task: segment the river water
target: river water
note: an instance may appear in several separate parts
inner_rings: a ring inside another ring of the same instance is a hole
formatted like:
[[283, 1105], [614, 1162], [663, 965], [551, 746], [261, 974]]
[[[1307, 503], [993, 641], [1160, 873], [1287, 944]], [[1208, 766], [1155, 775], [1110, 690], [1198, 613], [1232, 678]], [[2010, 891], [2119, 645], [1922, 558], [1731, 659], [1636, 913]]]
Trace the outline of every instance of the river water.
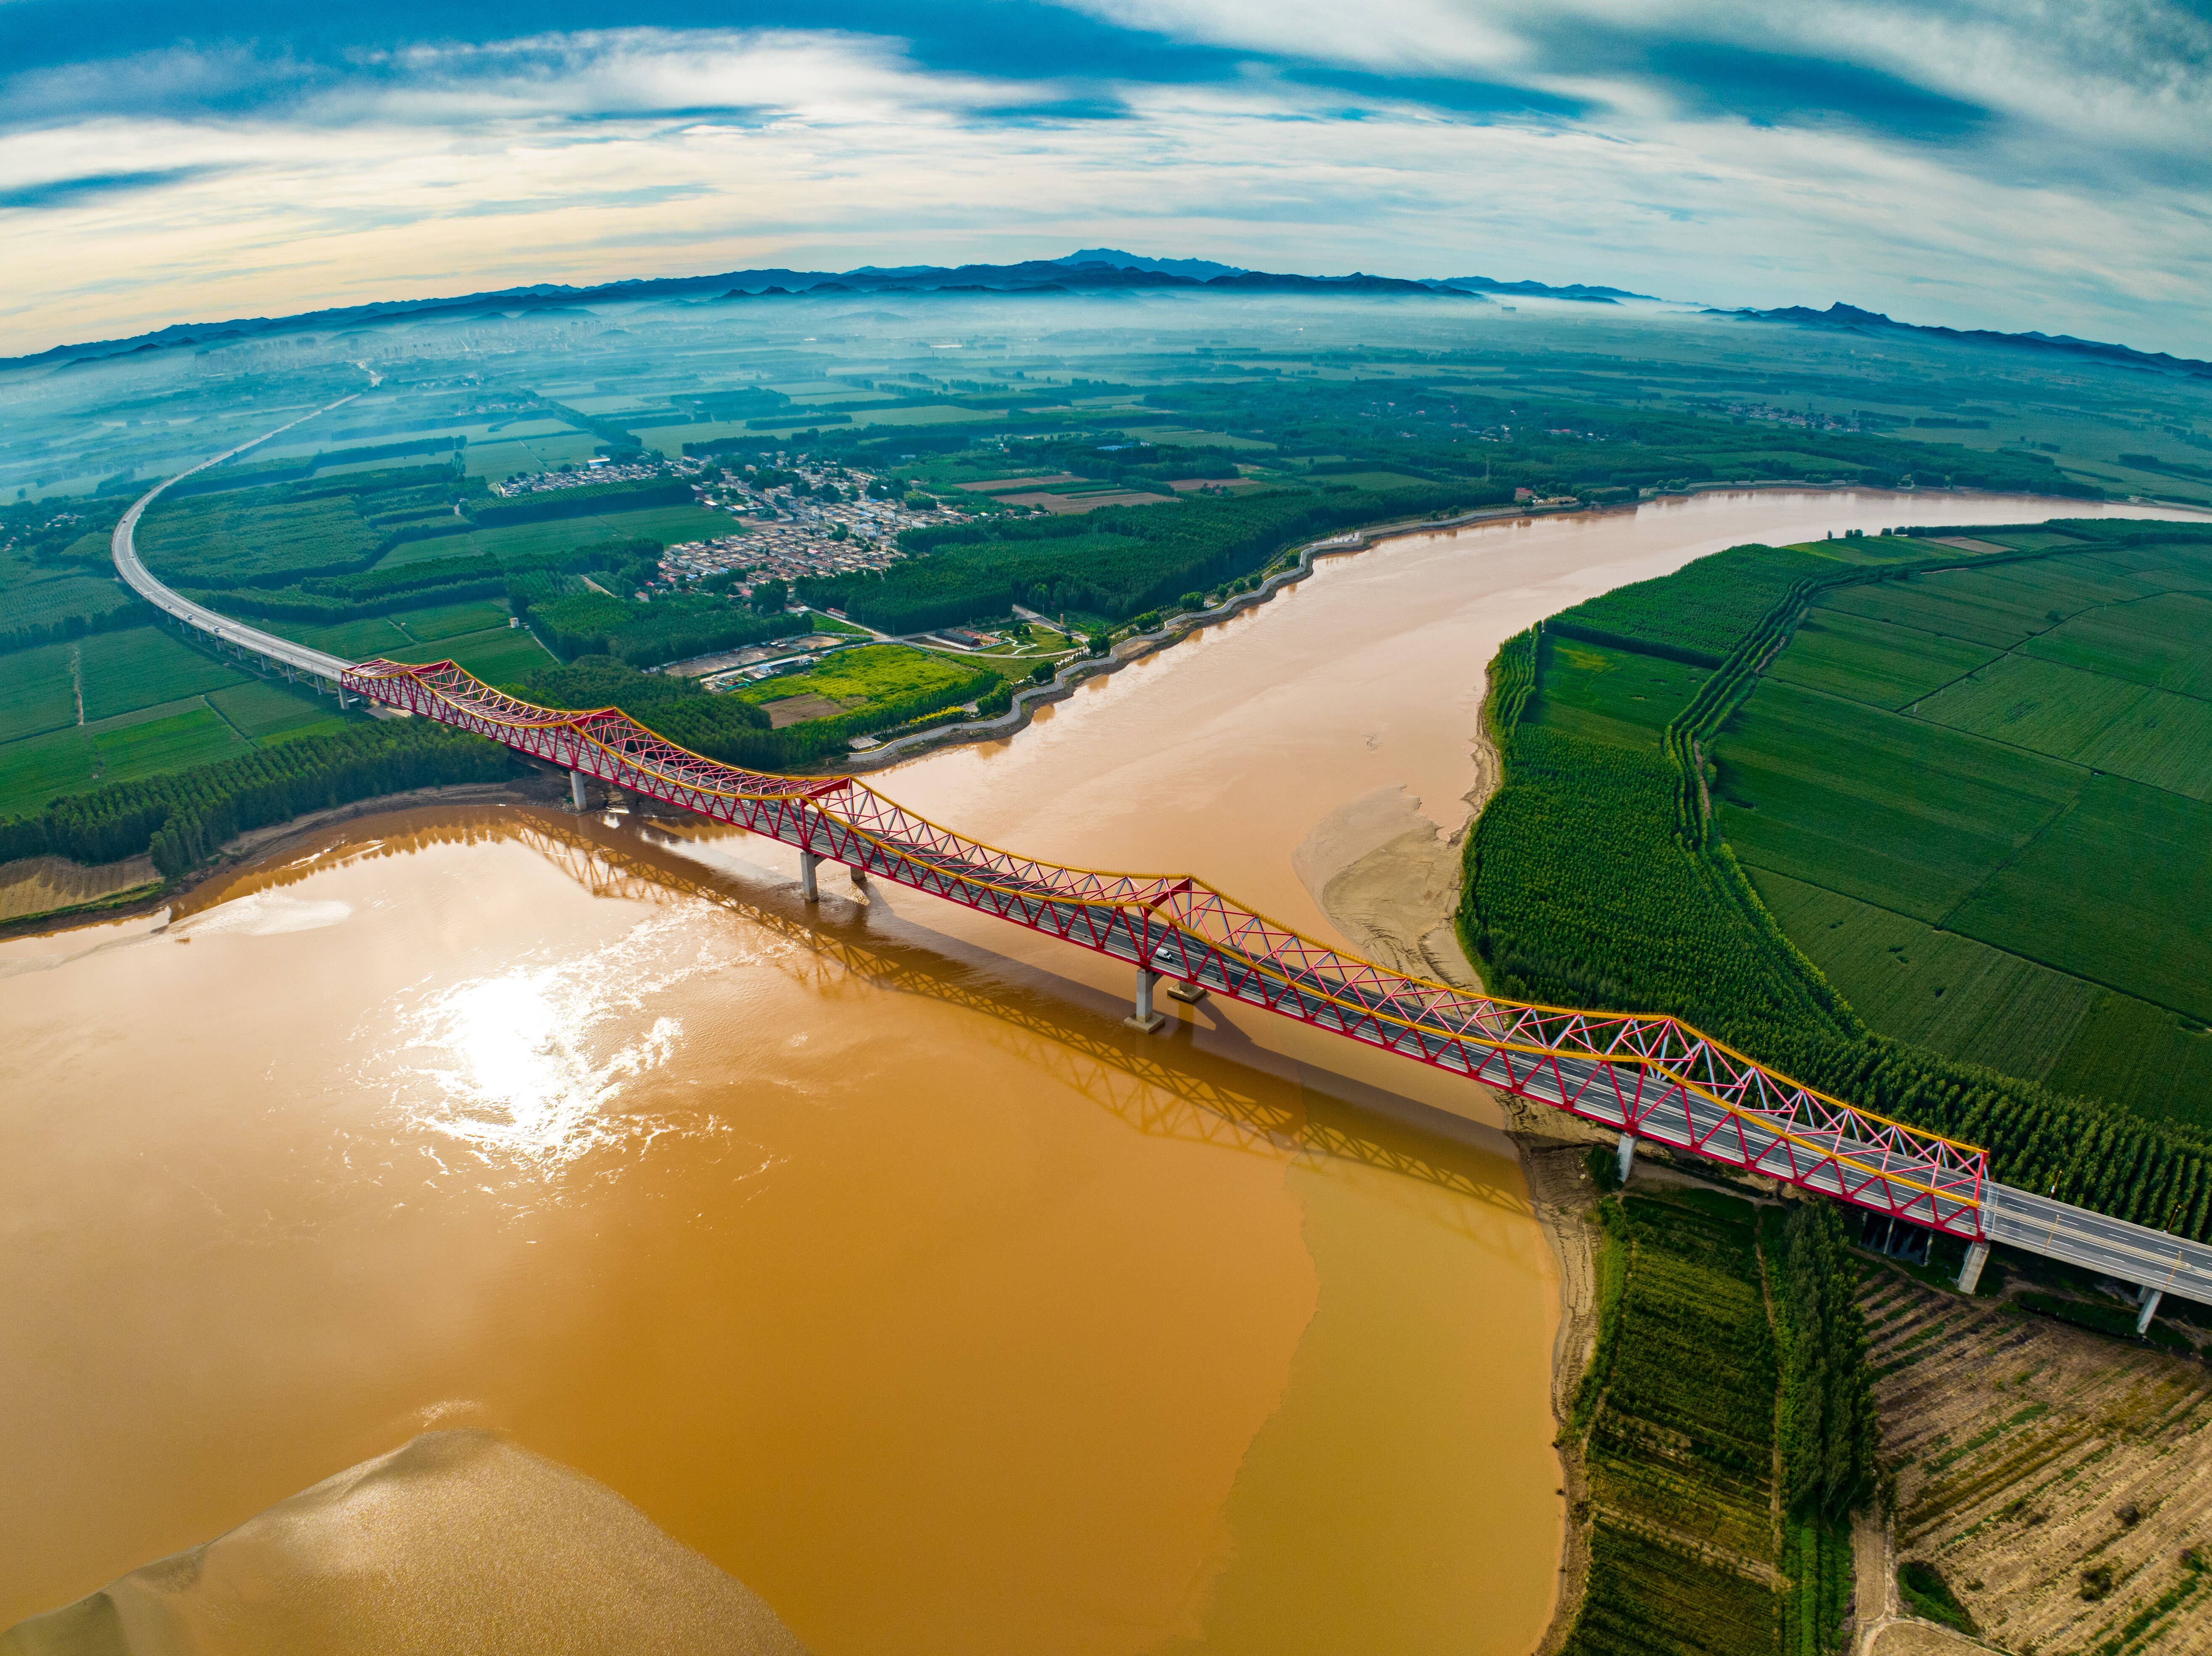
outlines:
[[[904, 890], [826, 877], [818, 910], [798, 901], [795, 856], [748, 835], [628, 816], [484, 804], [398, 811], [335, 827], [191, 896], [165, 931], [137, 921], [0, 945], [0, 1626], [228, 1529], [284, 1496], [435, 1427], [484, 1426], [621, 1494], [661, 1529], [756, 1589], [815, 1653], [1524, 1652], [1550, 1614], [1564, 1519], [1547, 1398], [1558, 1278], [1492, 1101], [1450, 1078], [1244, 1008], [1177, 1008], [1163, 1035], [1125, 1030], [1129, 969]], [[1396, 538], [1058, 705], [1012, 740], [924, 758], [869, 779], [895, 799], [986, 840], [1085, 867], [1199, 872], [1277, 918], [1339, 943], [1313, 892], [1316, 828], [1352, 800], [1398, 788], [1443, 834], [1463, 824], [1484, 666], [1505, 635], [1581, 597], [1746, 539], [1790, 540], [1928, 514], [1929, 502], [1883, 494], [1748, 493]], [[1957, 522], [2080, 514], [2073, 502], [1944, 498]], [[531, 1561], [502, 1556], [483, 1570], [521, 1591]]]

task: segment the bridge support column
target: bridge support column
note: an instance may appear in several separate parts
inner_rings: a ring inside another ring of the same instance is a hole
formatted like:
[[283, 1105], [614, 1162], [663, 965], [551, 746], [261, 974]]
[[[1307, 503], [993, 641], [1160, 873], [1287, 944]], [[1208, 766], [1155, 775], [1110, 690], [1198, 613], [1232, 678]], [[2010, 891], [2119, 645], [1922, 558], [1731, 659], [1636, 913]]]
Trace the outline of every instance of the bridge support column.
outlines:
[[579, 769], [572, 767], [569, 772], [573, 806], [580, 813], [587, 808], [584, 773]]
[[1133, 1015], [1124, 1021], [1126, 1026], [1142, 1033], [1156, 1033], [1167, 1023], [1167, 1017], [1153, 1010], [1152, 992], [1160, 975], [1141, 966], [1137, 968], [1137, 985]]
[[800, 854], [800, 874], [803, 900], [809, 903], [817, 902], [819, 899], [817, 878], [819, 856], [809, 850], [801, 850]]
[[2157, 1312], [2162, 1297], [2162, 1290], [2145, 1286], [2140, 1289], [2140, 1308], [2135, 1331], [2139, 1337], [2144, 1334]]
[[1618, 1158], [1618, 1168], [1620, 1181], [1624, 1185], [1628, 1181], [1633, 1168], [1636, 1142], [1634, 1134], [1623, 1131], [1619, 1140]]
[[1979, 1277], [1989, 1256], [1990, 1246], [1987, 1242], [1975, 1242], [1969, 1245], [1956, 1285], [1962, 1293], [1971, 1295], [1976, 1292]]
[[847, 865], [852, 883], [857, 888], [865, 889], [868, 883], [867, 870], [861, 864], [853, 864]]
[[1186, 1004], [1197, 1005], [1207, 998], [1207, 990], [1201, 985], [1175, 980], [1169, 983], [1165, 992], [1170, 998]]

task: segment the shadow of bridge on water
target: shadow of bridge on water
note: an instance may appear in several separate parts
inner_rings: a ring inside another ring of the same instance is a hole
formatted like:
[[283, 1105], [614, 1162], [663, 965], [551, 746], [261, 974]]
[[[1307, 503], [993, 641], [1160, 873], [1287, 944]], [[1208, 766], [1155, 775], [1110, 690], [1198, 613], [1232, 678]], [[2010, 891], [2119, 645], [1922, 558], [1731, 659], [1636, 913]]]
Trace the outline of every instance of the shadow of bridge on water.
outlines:
[[842, 979], [980, 1014], [998, 1044], [1145, 1135], [1291, 1162], [1352, 1163], [1395, 1174], [1435, 1222], [1472, 1240], [1495, 1242], [1493, 1213], [1527, 1216], [1531, 1208], [1503, 1132], [1336, 1071], [1263, 1049], [1216, 1011], [1206, 1042], [1243, 1052], [1201, 1049], [1194, 1022], [1178, 1018], [1160, 1035], [1143, 1035], [1120, 1026], [1121, 1006], [1095, 987], [930, 930], [923, 921], [826, 894], [821, 905], [805, 904], [795, 879], [755, 865], [732, 867], [707, 858], [718, 841], [735, 850], [754, 837], [741, 829], [617, 813], [580, 815], [531, 806], [454, 805], [410, 809], [400, 823], [368, 817], [335, 827], [316, 854], [253, 871], [222, 888], [221, 900], [298, 883], [337, 865], [449, 845], [511, 843], [526, 846], [593, 896], [663, 907], [702, 902], [789, 946], [764, 952], [764, 961], [817, 986]]

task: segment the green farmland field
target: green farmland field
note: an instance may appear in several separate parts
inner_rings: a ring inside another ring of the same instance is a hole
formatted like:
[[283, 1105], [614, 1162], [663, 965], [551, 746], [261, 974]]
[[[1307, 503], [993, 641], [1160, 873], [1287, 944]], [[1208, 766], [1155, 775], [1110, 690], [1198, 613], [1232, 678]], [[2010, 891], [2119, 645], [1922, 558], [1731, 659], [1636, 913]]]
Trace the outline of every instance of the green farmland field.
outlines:
[[739, 699], [757, 706], [793, 696], [813, 695], [835, 701], [851, 710], [904, 696], [927, 694], [952, 687], [969, 677], [974, 670], [928, 652], [891, 644], [840, 651], [809, 671], [762, 681], [734, 693]]
[[236, 756], [250, 746], [203, 698], [194, 697], [175, 703], [139, 709], [113, 718], [0, 745], [0, 816], [33, 812], [58, 796], [80, 792], [103, 782], [118, 782]]
[[2096, 991], [2078, 979], [1882, 907], [1774, 873], [1760, 870], [1754, 877], [1760, 896], [1787, 931], [1857, 1010], [1877, 1028], [1961, 1059], [2038, 1079], [2047, 1078], [2088, 1017]]
[[[112, 578], [47, 571], [21, 567], [0, 571], [0, 634], [18, 628], [49, 625], [73, 616], [96, 617], [125, 607], [134, 600], [129, 591]], [[104, 549], [106, 537], [97, 537]]]
[[1761, 684], [1716, 746], [1721, 828], [1741, 860], [1936, 923], [2074, 802], [2087, 773], [2063, 762], [1856, 701], [1770, 679]]
[[668, 544], [729, 535], [739, 527], [731, 515], [694, 506], [675, 505], [546, 521], [483, 527], [463, 535], [402, 543], [380, 559], [374, 567], [384, 570], [429, 561], [472, 555], [513, 557], [561, 553], [602, 542], [647, 537]]
[[1632, 744], [1656, 743], [1657, 733], [1709, 676], [1706, 669], [1563, 637], [1546, 640], [1542, 695], [1529, 707], [1530, 720], [1573, 734]]
[[257, 620], [256, 624], [264, 630], [355, 661], [390, 653], [415, 641], [392, 617], [377, 616], [325, 626], [286, 620]]
[[0, 743], [76, 724], [76, 670], [77, 643], [53, 645], [0, 655]]
[[88, 636], [76, 646], [82, 651], [85, 719], [89, 722], [252, 681], [251, 675], [160, 628], [149, 626]]
[[289, 621], [257, 621], [263, 629], [354, 660], [377, 656], [418, 660], [420, 657], [403, 654], [416, 646], [507, 628], [510, 612], [503, 602], [487, 599], [410, 610], [324, 627]]
[[1872, 1424], [1826, 1417], [1826, 1434], [1801, 1435], [1808, 1392], [1835, 1398], [1863, 1362], [1863, 1329], [1849, 1307], [1851, 1267], [1838, 1259], [1842, 1226], [1832, 1216], [1808, 1224], [1713, 1190], [1641, 1187], [1597, 1206], [1597, 1346], [1579, 1383], [1563, 1442], [1579, 1449], [1588, 1488], [1571, 1521], [1588, 1522], [1592, 1570], [1562, 1656], [1812, 1656], [1833, 1651], [1851, 1576], [1841, 1494], [1824, 1517], [1819, 1507], [1820, 1482], [1862, 1468], [1859, 1499], [1871, 1488]]
[[1993, 648], [1833, 610], [1826, 610], [1802, 623], [1786, 652], [1769, 670], [1772, 679], [1808, 689], [1849, 695], [1894, 709], [1932, 694], [1995, 658]]
[[388, 652], [390, 659], [416, 664], [451, 659], [481, 679], [495, 683], [513, 682], [554, 664], [554, 658], [526, 628], [509, 628], [504, 622], [495, 628], [445, 638], [431, 642], [413, 644]]
[[252, 742], [296, 736], [305, 731], [336, 728], [346, 722], [338, 716], [332, 699], [281, 682], [256, 682], [208, 694], [204, 700], [240, 735]]
[[[0, 654], [0, 817], [36, 812], [57, 797], [235, 756], [255, 747], [343, 725], [332, 700], [293, 685], [262, 680], [191, 644], [151, 626], [93, 634], [71, 642]], [[77, 723], [76, 675], [82, 673], [85, 723]]]
[[393, 618], [415, 642], [428, 642], [506, 627], [509, 613], [504, 603], [485, 600], [409, 610], [396, 615]]
[[1817, 602], [1711, 747], [1719, 828], [1784, 931], [1875, 1028], [1952, 1057], [2075, 1092], [2115, 1098], [2145, 1113], [2212, 1123], [2212, 598], [2195, 588], [2212, 575], [2212, 557], [2201, 542], [2097, 550], [2086, 538], [2005, 536], [2061, 548], [2061, 555], [1847, 587]]

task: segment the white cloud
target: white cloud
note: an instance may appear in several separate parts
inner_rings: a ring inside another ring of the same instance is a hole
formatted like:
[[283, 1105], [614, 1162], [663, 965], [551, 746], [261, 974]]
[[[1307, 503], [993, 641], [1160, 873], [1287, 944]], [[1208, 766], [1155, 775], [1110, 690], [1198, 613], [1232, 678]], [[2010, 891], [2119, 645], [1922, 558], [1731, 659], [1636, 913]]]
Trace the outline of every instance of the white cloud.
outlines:
[[[1200, 86], [1121, 85], [1118, 119], [1048, 119], [1020, 114], [1064, 88], [921, 70], [895, 43], [841, 33], [626, 31], [432, 48], [363, 58], [343, 73], [229, 58], [175, 59], [207, 85], [247, 88], [264, 69], [269, 96], [142, 107], [0, 128], [0, 191], [71, 179], [173, 173], [179, 182], [1, 215], [11, 252], [0, 353], [189, 321], [464, 292], [535, 280], [587, 282], [778, 264], [811, 268], [1045, 255], [1106, 242], [1279, 269], [1590, 280], [1728, 305], [1851, 300], [1923, 321], [2068, 331], [2212, 355], [2199, 301], [2207, 246], [2202, 192], [2185, 186], [2109, 192], [2069, 167], [1968, 172], [1954, 153], [1849, 128], [1775, 127], [1617, 102], [1602, 123], [1461, 120], [1413, 101], [1370, 100], [1361, 119], [1340, 118], [1346, 98], [1255, 70], [1243, 80]], [[1468, 10], [1426, 0], [1427, 11], [1390, 9], [1370, 39], [1398, 52], [1414, 21]], [[1470, 27], [1449, 38], [1468, 51], [1505, 51]], [[150, 87], [159, 77], [138, 63], [105, 71]], [[33, 88], [58, 112], [62, 92], [51, 76]]]
[[1828, 0], [1819, 5], [1775, 5], [1769, 0], [1373, 0], [1352, 7], [1330, 0], [1059, 0], [1071, 10], [1183, 39], [1391, 74], [1481, 76], [1598, 101], [1622, 113], [1659, 113], [1651, 76], [1620, 57], [1624, 44], [1717, 46], [1857, 66], [2037, 125], [2101, 142], [2201, 152], [2212, 100], [2212, 22], [2170, 0]]

